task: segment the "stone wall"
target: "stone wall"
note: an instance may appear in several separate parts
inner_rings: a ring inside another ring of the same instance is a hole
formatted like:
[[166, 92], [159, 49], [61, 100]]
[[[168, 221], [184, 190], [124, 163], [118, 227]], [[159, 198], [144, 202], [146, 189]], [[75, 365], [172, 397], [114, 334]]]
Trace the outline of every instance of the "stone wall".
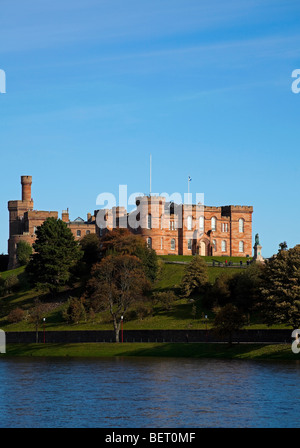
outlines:
[[[226, 336], [225, 338], [216, 337], [211, 330], [123, 330], [123, 342], [207, 342], [227, 342]], [[96, 342], [115, 342], [114, 331], [75, 331], [49, 331], [45, 330], [45, 342], [50, 343], [73, 343]], [[241, 330], [233, 335], [233, 342], [276, 343], [290, 343], [294, 340], [291, 336], [293, 330]], [[32, 332], [6, 332], [6, 339], [7, 343], [36, 343], [36, 334], [33, 330]], [[44, 333], [42, 329], [39, 333], [39, 342], [44, 342]], [[120, 332], [120, 342], [121, 340], [121, 330]]]

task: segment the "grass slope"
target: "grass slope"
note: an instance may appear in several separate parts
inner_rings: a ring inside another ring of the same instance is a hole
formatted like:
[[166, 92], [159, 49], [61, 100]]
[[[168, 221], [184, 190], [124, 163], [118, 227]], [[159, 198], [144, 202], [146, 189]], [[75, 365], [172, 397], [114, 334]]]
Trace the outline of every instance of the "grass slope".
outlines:
[[[193, 319], [192, 304], [183, 299], [178, 298], [170, 310], [165, 310], [161, 306], [155, 305], [153, 314], [141, 319], [135, 319], [129, 320], [125, 318], [124, 325], [124, 330], [149, 329], [205, 329], [206, 323], [201, 319]], [[18, 277], [20, 284], [18, 289], [4, 297], [0, 298], [0, 328], [6, 331], [34, 331], [36, 326], [27, 319], [13, 324], [8, 322], [7, 317], [10, 311], [15, 308], [19, 307], [28, 312], [34, 304], [35, 297], [39, 297], [41, 301], [47, 300], [45, 293], [31, 289], [28, 284], [24, 270], [24, 267], [0, 273], [0, 277], [4, 279], [11, 275], [15, 275]], [[109, 314], [104, 313], [96, 315], [94, 321], [84, 321], [77, 324], [69, 325], [62, 319], [62, 312], [65, 307], [68, 295], [76, 295], [76, 290], [65, 290], [57, 297], [49, 303], [49, 310], [46, 315], [46, 330], [94, 330], [98, 329], [107, 330], [112, 330], [112, 325]], [[153, 291], [156, 292], [172, 289], [179, 296], [179, 289], [181, 280], [186, 266], [181, 264], [171, 264], [163, 263], [160, 276], [153, 286]], [[236, 272], [240, 272], [240, 268], [234, 268], [208, 267], [209, 279], [212, 284], [221, 273], [225, 273], [229, 276]], [[208, 314], [208, 329], [213, 318], [213, 314], [204, 309], [203, 314]], [[259, 323], [251, 324], [251, 329], [264, 328], [268, 327]], [[271, 328], [284, 328], [286, 327], [278, 325]], [[181, 260], [181, 255], [176, 257]]]

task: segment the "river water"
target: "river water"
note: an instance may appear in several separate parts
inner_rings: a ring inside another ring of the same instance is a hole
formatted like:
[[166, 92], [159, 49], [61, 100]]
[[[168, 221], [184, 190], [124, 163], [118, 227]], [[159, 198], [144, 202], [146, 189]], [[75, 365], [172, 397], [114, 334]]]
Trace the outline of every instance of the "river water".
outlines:
[[200, 428], [260, 428], [290, 428], [299, 426], [300, 396], [300, 362], [266, 362], [229, 360], [122, 358], [96, 359], [52, 358], [8, 358], [0, 356], [0, 428]]

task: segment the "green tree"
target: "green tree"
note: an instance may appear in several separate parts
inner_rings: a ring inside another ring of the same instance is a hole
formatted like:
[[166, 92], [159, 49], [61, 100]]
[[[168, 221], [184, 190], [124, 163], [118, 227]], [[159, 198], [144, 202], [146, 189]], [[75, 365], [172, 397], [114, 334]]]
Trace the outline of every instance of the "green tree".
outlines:
[[71, 231], [66, 224], [62, 220], [53, 218], [48, 218], [42, 225], [37, 228], [36, 236], [36, 240], [33, 246], [35, 252], [26, 268], [32, 282], [39, 287], [48, 288], [52, 294], [58, 291], [59, 288], [67, 283], [71, 276], [71, 270], [82, 256], [82, 252]]
[[63, 316], [66, 321], [72, 323], [78, 323], [82, 320], [86, 320], [86, 313], [83, 301], [81, 298], [71, 297], [70, 297], [68, 301], [68, 305], [66, 310], [63, 312]]
[[17, 248], [16, 253], [18, 261], [21, 266], [27, 265], [29, 263], [31, 255], [32, 255], [32, 246], [28, 243], [24, 241], [20, 241], [17, 245]]
[[116, 342], [119, 342], [119, 333], [122, 320], [133, 305], [145, 302], [145, 294], [149, 288], [149, 282], [146, 277], [141, 261], [135, 256], [125, 254], [123, 255], [107, 255], [101, 262], [94, 265], [91, 272], [91, 277], [87, 284], [87, 288], [85, 296], [86, 300], [91, 308], [96, 312], [107, 310], [110, 312], [113, 322], [115, 333]]
[[238, 273], [237, 273], [228, 279], [228, 286], [230, 294], [230, 301], [240, 309], [244, 312], [249, 313], [253, 311], [256, 307], [260, 300], [260, 289], [262, 282], [262, 278], [264, 270], [264, 265], [261, 263], [253, 263], [252, 265]]
[[91, 265], [99, 261], [100, 257], [100, 246], [101, 244], [100, 239], [97, 234], [90, 233], [92, 234], [85, 235], [80, 241], [80, 245], [82, 249], [83, 253], [82, 261], [83, 261], [89, 265]]
[[298, 328], [300, 321], [300, 244], [288, 250], [282, 250], [267, 263], [263, 273], [260, 291], [262, 296], [259, 308], [263, 317], [264, 321], [267, 325], [278, 324], [292, 325], [294, 328]]
[[204, 295], [206, 286], [209, 280], [207, 267], [204, 260], [200, 256], [196, 255], [192, 259], [190, 263], [187, 266], [184, 273], [181, 284], [181, 293], [183, 297], [189, 298], [195, 296]]
[[244, 315], [237, 307], [230, 303], [220, 308], [215, 317], [213, 327], [214, 332], [222, 337], [227, 335], [229, 344], [233, 343], [232, 342], [232, 337], [234, 332], [242, 328], [246, 324], [246, 319]]

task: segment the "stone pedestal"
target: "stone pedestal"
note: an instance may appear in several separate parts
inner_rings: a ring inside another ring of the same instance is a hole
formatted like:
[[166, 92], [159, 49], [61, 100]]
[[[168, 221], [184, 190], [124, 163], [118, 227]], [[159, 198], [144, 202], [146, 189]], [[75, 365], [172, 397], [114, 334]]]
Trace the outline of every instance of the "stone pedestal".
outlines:
[[264, 260], [261, 253], [262, 246], [258, 244], [259, 245], [254, 245], [253, 250], [254, 248], [254, 254], [253, 258], [255, 261], [259, 261], [264, 262]]

